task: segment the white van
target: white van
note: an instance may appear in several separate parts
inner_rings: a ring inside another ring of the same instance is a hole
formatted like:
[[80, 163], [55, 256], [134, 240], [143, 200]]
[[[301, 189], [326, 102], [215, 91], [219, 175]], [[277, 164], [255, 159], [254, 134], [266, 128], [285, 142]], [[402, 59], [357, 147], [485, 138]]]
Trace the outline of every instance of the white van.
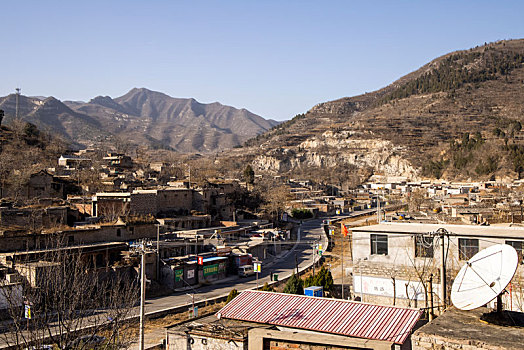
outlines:
[[238, 268], [238, 275], [241, 277], [247, 277], [255, 274], [254, 270], [253, 265], [243, 265]]

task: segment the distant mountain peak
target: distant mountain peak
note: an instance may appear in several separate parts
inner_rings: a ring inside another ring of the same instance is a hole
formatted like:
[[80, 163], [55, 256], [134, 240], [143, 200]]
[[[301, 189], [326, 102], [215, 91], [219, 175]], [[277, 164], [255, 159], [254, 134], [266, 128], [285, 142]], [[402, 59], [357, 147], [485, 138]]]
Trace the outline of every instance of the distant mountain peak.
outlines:
[[[92, 98], [88, 103], [77, 101], [60, 101], [54, 97], [48, 97], [43, 100], [21, 96], [20, 101], [20, 110], [22, 118], [48, 130], [55, 131], [73, 142], [91, 144], [100, 140], [110, 140], [112, 135], [136, 144], [146, 144], [156, 147], [168, 148], [190, 153], [195, 152], [203, 153], [214, 152], [239, 145], [249, 138], [268, 130], [277, 123], [267, 120], [244, 109], [240, 110], [216, 102], [211, 104], [200, 103], [195, 98], [175, 98], [161, 92], [153, 91], [146, 88], [133, 88], [124, 95], [114, 98], [102, 95]], [[10, 116], [14, 115], [17, 97], [13, 94], [0, 99], [0, 107]]]
[[123, 113], [127, 113], [127, 111], [110, 97], [108, 96], [97, 96], [89, 101], [88, 103], [91, 104], [95, 104], [104, 107], [113, 109]]

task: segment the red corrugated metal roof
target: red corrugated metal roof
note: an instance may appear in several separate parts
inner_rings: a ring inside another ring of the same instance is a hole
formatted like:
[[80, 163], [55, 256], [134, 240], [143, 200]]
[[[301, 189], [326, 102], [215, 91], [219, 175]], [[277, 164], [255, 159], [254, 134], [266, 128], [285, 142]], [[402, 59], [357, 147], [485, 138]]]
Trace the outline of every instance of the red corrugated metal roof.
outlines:
[[399, 344], [403, 344], [422, 314], [420, 310], [396, 307], [376, 305], [337, 299], [333, 299], [278, 293], [255, 291], [244, 291], [217, 313], [218, 317], [311, 330], [361, 338], [389, 341]]

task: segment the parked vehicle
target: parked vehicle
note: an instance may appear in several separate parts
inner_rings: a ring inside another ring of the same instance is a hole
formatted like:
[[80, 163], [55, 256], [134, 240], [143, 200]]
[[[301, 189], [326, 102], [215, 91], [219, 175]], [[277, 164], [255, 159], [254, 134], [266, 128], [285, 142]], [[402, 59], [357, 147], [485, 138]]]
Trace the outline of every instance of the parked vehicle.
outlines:
[[238, 275], [241, 277], [247, 277], [255, 274], [253, 265], [243, 265], [238, 268]]

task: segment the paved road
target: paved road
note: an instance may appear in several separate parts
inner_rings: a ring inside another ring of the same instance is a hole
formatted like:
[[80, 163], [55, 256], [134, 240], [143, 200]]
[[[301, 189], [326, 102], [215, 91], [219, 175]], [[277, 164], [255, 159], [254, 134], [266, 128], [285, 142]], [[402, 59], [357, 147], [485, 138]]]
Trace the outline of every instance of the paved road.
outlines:
[[[299, 273], [310, 267], [313, 262], [312, 248], [315, 243], [320, 243], [323, 247], [327, 247], [327, 238], [322, 227], [323, 219], [313, 219], [315, 220], [304, 221], [299, 230], [297, 242], [291, 250], [282, 252], [279, 256], [266, 260], [267, 264], [262, 266], [263, 271], [259, 274], [258, 285], [261, 286], [266, 282], [270, 282], [270, 276], [271, 272], [279, 275], [279, 279], [288, 278], [295, 270], [298, 264]], [[168, 310], [173, 308], [191, 306], [191, 294], [194, 294], [195, 302], [202, 301], [229, 294], [228, 293], [234, 288], [240, 291], [257, 287], [257, 280], [255, 276], [247, 278], [240, 278], [233, 276], [226, 279], [220, 283], [201, 287], [196, 289], [179, 292], [169, 296], [148, 299], [146, 302], [146, 314], [149, 314], [164, 310]], [[6, 346], [4, 339], [0, 339], [0, 349], [5, 348]], [[357, 212], [349, 215], [348, 217], [362, 215], [362, 212]]]
[[[323, 248], [327, 247], [328, 239], [324, 232], [322, 225], [323, 220], [327, 218], [304, 221], [299, 230], [297, 243], [293, 249], [279, 257], [274, 259], [267, 264], [262, 266], [262, 273], [259, 274], [258, 285], [261, 286], [266, 282], [270, 282], [270, 276], [271, 272], [279, 275], [279, 280], [288, 277], [295, 271], [297, 262], [300, 273], [310, 267], [313, 261], [312, 247], [315, 242], [320, 242]], [[230, 277], [221, 282], [214, 283], [213, 285], [205, 286], [192, 290], [188, 290], [184, 292], [179, 292], [169, 296], [148, 299], [146, 303], [146, 314], [181, 306], [191, 306], [191, 298], [190, 294], [194, 293], [195, 302], [206, 300], [221, 296], [229, 293], [233, 288], [239, 291], [256, 288], [257, 284], [256, 276], [247, 278]], [[332, 219], [341, 219], [370, 214], [377, 211], [375, 209], [369, 209], [332, 217]]]
[[[278, 274], [280, 280], [289, 276], [294, 272], [296, 266], [295, 262], [298, 264], [299, 272], [311, 266], [313, 260], [312, 249], [313, 244], [320, 241], [323, 247], [327, 247], [327, 238], [323, 231], [321, 218], [308, 221], [304, 221], [299, 230], [297, 244], [290, 250], [281, 254], [267, 263], [262, 265], [262, 271], [259, 275], [258, 281], [258, 285], [261, 286], [266, 282], [270, 282], [270, 273]], [[191, 304], [191, 298], [188, 294], [194, 293], [195, 301], [196, 302], [228, 294], [233, 289], [240, 291], [257, 287], [257, 280], [255, 276], [244, 278], [237, 278], [236, 276], [227, 278], [224, 281], [215, 283], [213, 285], [203, 286], [193, 290], [187, 290], [183, 292], [179, 292], [169, 296], [148, 299], [146, 305], [146, 314], [180, 306]]]

